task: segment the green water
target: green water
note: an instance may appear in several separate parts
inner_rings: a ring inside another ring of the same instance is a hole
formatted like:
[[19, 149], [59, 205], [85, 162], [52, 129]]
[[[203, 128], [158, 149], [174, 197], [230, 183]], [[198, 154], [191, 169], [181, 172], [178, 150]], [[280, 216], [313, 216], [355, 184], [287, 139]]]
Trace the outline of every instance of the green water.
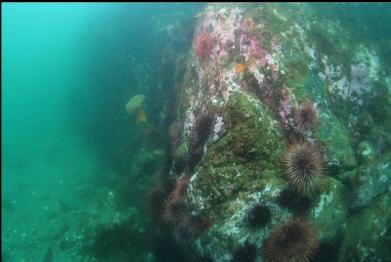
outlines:
[[92, 14], [97, 14], [101, 8], [68, 5], [64, 4], [53, 5], [43, 4], [4, 4], [2, 10], [2, 77], [2, 205], [4, 213], [2, 218], [2, 254], [9, 253], [11, 261], [41, 261], [44, 257], [47, 247], [53, 244], [53, 236], [66, 226], [72, 215], [61, 210], [60, 201], [66, 202], [76, 212], [89, 203], [80, 204], [85, 180], [94, 172], [99, 169], [100, 163], [94, 154], [86, 145], [69, 116], [69, 107], [72, 103], [72, 93], [88, 87], [88, 80], [85, 74], [82, 37], [86, 37], [86, 26]]
[[[133, 4], [14, 4], [2, 4], [2, 196], [2, 256], [5, 261], [42, 261], [50, 248], [54, 252], [53, 261], [81, 261], [75, 245], [61, 252], [58, 244], [67, 239], [75, 241], [92, 225], [99, 214], [107, 220], [113, 219], [111, 215], [104, 215], [110, 190], [104, 181], [96, 187], [97, 181], [114, 176], [117, 169], [110, 166], [110, 158], [97, 143], [114, 145], [117, 156], [121, 152], [119, 147], [124, 145], [115, 139], [118, 123], [109, 119], [118, 117], [110, 112], [111, 100], [119, 97], [114, 92], [134, 92], [138, 85], [129, 72], [147, 59], [151, 59], [154, 47], [148, 41], [153, 16], [178, 12], [176, 5], [165, 6]], [[107, 112], [96, 112], [100, 102]], [[128, 118], [128, 123], [121, 128], [132, 128]], [[123, 101], [119, 101], [121, 113], [124, 107]], [[130, 159], [129, 154], [122, 157]]]
[[[168, 174], [173, 156], [168, 133], [169, 124], [179, 115], [186, 114], [176, 109], [181, 106], [175, 91], [183, 80], [187, 67], [179, 63], [191, 50], [197, 14], [204, 9], [205, 4], [132, 4], [42, 3], [30, 4], [2, 3], [2, 121], [2, 165], [2, 214], [2, 261], [188, 261], [195, 251], [184, 251], [173, 244], [167, 228], [157, 226], [146, 210], [145, 198], [159, 174]], [[349, 31], [354, 42], [377, 43], [376, 49], [385, 68], [383, 75], [389, 78], [391, 37], [389, 9], [376, 6], [328, 6], [327, 10], [314, 4], [308, 7], [318, 19], [334, 17], [340, 18], [340, 26]], [[138, 94], [147, 96], [144, 111], [147, 118], [144, 122], [126, 113], [125, 106], [129, 99]]]

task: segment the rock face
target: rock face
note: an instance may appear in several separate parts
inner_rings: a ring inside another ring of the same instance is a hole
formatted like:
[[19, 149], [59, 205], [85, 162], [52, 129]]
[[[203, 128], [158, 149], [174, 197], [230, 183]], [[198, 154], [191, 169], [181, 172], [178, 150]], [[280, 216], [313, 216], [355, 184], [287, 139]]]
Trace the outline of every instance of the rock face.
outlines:
[[347, 227], [341, 247], [340, 257], [345, 261], [388, 261], [391, 255], [390, 247], [390, 230], [391, 198], [388, 190], [388, 194], [383, 194], [372, 201], [370, 205], [365, 208], [359, 210], [346, 221]]
[[371, 203], [373, 199], [386, 192], [389, 192], [391, 188], [391, 154], [388, 154], [376, 161], [362, 167], [358, 169], [356, 174], [358, 181], [356, 181], [357, 185], [353, 194], [353, 200], [351, 204], [351, 208], [356, 209], [367, 205]]
[[[325, 253], [323, 243], [335, 242], [343, 244], [333, 247], [334, 256], [344, 262], [350, 258], [386, 260], [389, 255], [385, 250], [376, 252], [390, 243], [389, 237], [390, 213], [389, 207], [390, 175], [389, 139], [391, 112], [389, 82], [386, 77], [386, 69], [373, 47], [350, 40], [350, 35], [335, 21], [324, 19], [313, 19], [313, 12], [304, 6], [271, 4], [238, 5], [217, 4], [208, 6], [200, 15], [194, 35], [192, 55], [179, 93], [179, 113], [175, 121], [183, 124], [182, 151], [191, 159], [193, 130], [200, 115], [212, 114], [214, 119], [210, 134], [204, 144], [200, 145], [202, 157], [194, 167], [175, 174], [177, 178], [186, 175], [190, 176], [185, 203], [193, 215], [198, 215], [212, 222], [209, 228], [195, 240], [200, 253], [213, 257], [217, 261], [229, 261], [234, 251], [247, 244], [252, 244], [262, 251], [264, 241], [275, 227], [296, 218], [310, 220], [318, 229], [319, 256]], [[325, 172], [319, 180], [315, 191], [305, 195], [292, 191], [285, 177], [286, 168], [283, 161], [288, 145], [298, 140], [308, 141], [321, 151]], [[262, 228], [253, 231], [246, 221], [251, 208], [256, 205], [262, 205], [270, 210], [271, 218]], [[365, 233], [354, 233], [360, 231], [361, 223], [372, 237], [365, 239]], [[380, 216], [377, 225], [370, 224], [375, 213]], [[264, 255], [258, 252], [259, 259]]]

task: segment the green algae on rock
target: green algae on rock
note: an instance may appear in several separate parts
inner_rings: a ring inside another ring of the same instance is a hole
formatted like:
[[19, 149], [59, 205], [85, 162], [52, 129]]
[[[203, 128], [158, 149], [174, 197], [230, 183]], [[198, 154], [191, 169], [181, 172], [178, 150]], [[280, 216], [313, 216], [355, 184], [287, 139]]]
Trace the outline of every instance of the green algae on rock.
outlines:
[[310, 216], [315, 222], [320, 230], [320, 238], [322, 241], [335, 240], [343, 233], [346, 226], [346, 218], [348, 214], [349, 207], [350, 195], [347, 187], [339, 181], [331, 177], [323, 176], [320, 182], [319, 181], [321, 194], [317, 198], [310, 212]]
[[364, 166], [360, 167], [356, 174], [356, 185], [355, 190], [353, 193], [353, 200], [351, 206], [353, 209], [361, 207], [370, 204], [375, 198], [384, 193], [390, 191], [391, 181], [391, 154], [387, 154], [381, 158]]
[[329, 110], [325, 112], [320, 114], [320, 126], [319, 130], [315, 133], [315, 137], [319, 142], [325, 146], [325, 156], [328, 162], [328, 165], [333, 166], [339, 169], [348, 169], [353, 167], [357, 163], [350, 136], [346, 128], [340, 122]]
[[391, 242], [391, 232], [390, 228], [391, 222], [391, 198], [389, 191], [388, 189], [388, 193], [382, 195], [377, 198], [368, 206], [354, 213], [346, 222], [346, 228], [340, 252], [340, 261], [388, 261], [391, 256], [391, 252], [390, 248]]

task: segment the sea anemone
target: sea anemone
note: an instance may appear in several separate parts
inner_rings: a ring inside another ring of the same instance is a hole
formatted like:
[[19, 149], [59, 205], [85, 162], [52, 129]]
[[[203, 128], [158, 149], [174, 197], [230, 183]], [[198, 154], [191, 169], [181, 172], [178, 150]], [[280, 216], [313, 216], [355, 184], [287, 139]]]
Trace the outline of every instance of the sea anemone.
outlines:
[[213, 38], [209, 35], [205, 33], [201, 33], [197, 38], [195, 44], [195, 50], [198, 57], [203, 61], [207, 59], [211, 54], [213, 49], [214, 43]]
[[317, 114], [312, 102], [308, 101], [304, 101], [306, 102], [301, 103], [299, 109], [295, 111], [294, 116], [295, 121], [299, 130], [302, 131], [309, 130], [307, 129], [313, 128], [317, 125], [318, 121]]
[[257, 250], [256, 246], [252, 244], [246, 243], [245, 245], [239, 248], [233, 253], [232, 262], [254, 262], [256, 258], [257, 254]]
[[257, 204], [251, 208], [247, 216], [247, 222], [248, 226], [252, 229], [258, 229], [263, 227], [270, 222], [271, 218], [271, 213], [269, 208], [261, 204]]
[[145, 100], [145, 96], [143, 95], [135, 95], [127, 102], [126, 106], [126, 110], [128, 114], [136, 114], [136, 119], [137, 123], [147, 123], [147, 118], [144, 109]]
[[308, 222], [297, 220], [293, 220], [285, 224], [278, 226], [273, 230], [265, 242], [263, 250], [265, 262], [281, 262], [294, 261], [307, 262], [314, 256], [318, 248], [317, 232], [314, 229]]
[[126, 110], [129, 114], [133, 114], [135, 111], [139, 110], [139, 109], [144, 107], [145, 100], [145, 96], [140, 94], [141, 95], [136, 95], [131, 98], [127, 103], [126, 106]]
[[316, 184], [319, 175], [321, 175], [323, 170], [321, 156], [314, 145], [304, 141], [295, 142], [289, 146], [288, 151], [285, 157], [285, 163], [287, 168], [286, 175], [290, 185], [296, 190], [302, 193], [306, 193], [313, 190]]
[[183, 200], [169, 197], [170, 198], [166, 199], [164, 204], [163, 211], [163, 221], [167, 224], [175, 224], [179, 222], [185, 214], [186, 210]]
[[141, 109], [137, 111], [137, 115], [136, 120], [137, 123], [147, 123], [147, 119], [145, 111], [142, 109]]

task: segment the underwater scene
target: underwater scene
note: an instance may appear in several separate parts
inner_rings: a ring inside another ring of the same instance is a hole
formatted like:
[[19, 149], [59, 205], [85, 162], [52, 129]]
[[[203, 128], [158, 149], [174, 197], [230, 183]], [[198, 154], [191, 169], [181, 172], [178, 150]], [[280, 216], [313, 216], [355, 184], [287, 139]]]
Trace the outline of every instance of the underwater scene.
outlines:
[[354, 261], [391, 262], [391, 4], [387, 3], [2, 3], [1, 178], [1, 260], [8, 262], [91, 262], [95, 261], [124, 262], [265, 262]]

